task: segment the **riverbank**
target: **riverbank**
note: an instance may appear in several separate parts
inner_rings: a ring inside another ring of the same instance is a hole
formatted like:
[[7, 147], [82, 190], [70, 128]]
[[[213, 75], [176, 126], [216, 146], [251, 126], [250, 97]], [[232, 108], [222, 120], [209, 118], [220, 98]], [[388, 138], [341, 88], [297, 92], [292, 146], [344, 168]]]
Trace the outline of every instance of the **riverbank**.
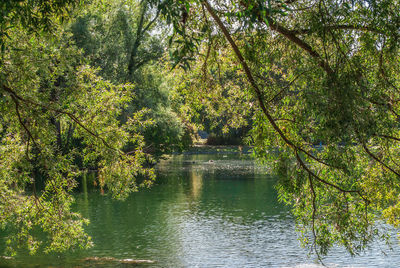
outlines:
[[195, 145], [188, 149], [188, 150], [181, 152], [175, 152], [171, 153], [174, 155], [185, 154], [183, 155], [204, 154], [250, 154], [254, 151], [252, 146], [222, 145], [206, 145], [200, 144], [202, 145]]

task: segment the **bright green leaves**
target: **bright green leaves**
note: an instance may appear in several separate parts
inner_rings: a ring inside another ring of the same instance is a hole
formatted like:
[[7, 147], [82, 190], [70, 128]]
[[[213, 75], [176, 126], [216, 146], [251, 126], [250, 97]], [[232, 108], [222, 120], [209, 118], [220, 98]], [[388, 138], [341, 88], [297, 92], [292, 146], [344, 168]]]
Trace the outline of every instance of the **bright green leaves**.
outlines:
[[[135, 88], [128, 84], [116, 85], [99, 77], [93, 69], [86, 65], [79, 50], [72, 45], [69, 34], [60, 29], [56, 34], [36, 36], [26, 34], [22, 28], [15, 28], [6, 44], [19, 50], [11, 50], [4, 54], [0, 71], [2, 100], [0, 104], [3, 112], [1, 117], [0, 150], [0, 209], [0, 226], [9, 230], [10, 238], [8, 243], [9, 253], [14, 255], [20, 247], [32, 253], [39, 251], [63, 251], [81, 247], [85, 248], [91, 246], [91, 238], [85, 233], [84, 226], [89, 222], [70, 209], [73, 202], [72, 192], [77, 186], [84, 171], [89, 170], [97, 170], [99, 174], [98, 183], [104, 192], [110, 192], [114, 196], [122, 198], [141, 187], [150, 185], [154, 177], [152, 168], [146, 167], [151, 158], [144, 151], [144, 137], [139, 133], [149, 125], [143, 119], [143, 111], [131, 113], [132, 118], [127, 118], [127, 125], [121, 124], [120, 118], [122, 112], [133, 99]], [[123, 150], [131, 141], [135, 142], [129, 154], [125, 154]]]
[[0, 2], [1, 17], [0, 15], [0, 37], [1, 55], [9, 48], [16, 49], [16, 47], [11, 47], [5, 43], [11, 38], [10, 36], [10, 30], [16, 27], [21, 27], [30, 32], [39, 32], [43, 30], [47, 31], [52, 30], [57, 27], [58, 23], [62, 22], [67, 16], [81, 1], [77, 0], [8, 0], [4, 0]]

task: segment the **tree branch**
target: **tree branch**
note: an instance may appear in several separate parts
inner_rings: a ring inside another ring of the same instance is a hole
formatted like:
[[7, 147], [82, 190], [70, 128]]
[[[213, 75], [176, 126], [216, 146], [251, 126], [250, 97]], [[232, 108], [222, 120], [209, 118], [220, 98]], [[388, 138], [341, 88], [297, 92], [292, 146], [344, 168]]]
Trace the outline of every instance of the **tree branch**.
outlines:
[[13, 95], [11, 95], [11, 97], [13, 100], [15, 104], [16, 113], [18, 118], [18, 120], [20, 124], [24, 129], [26, 132], [28, 136], [28, 144], [30, 139], [31, 139], [35, 146], [38, 147], [38, 146], [32, 134], [28, 128], [23, 121], [21, 115], [19, 111], [19, 102], [17, 98]]
[[260, 106], [263, 112], [273, 127], [278, 133], [281, 138], [291, 147], [294, 147], [294, 145], [283, 133], [267, 110], [264, 104], [261, 91], [255, 81], [250, 69], [247, 64], [240, 51], [227, 29], [223, 23], [213, 10], [212, 8], [206, 0], [201, 1], [206, 8], [210, 15], [211, 15], [230, 44], [241, 64], [247, 77], [249, 82], [253, 88], [255, 92]]
[[400, 141], [400, 138], [388, 135], [377, 135], [375, 136], [380, 137], [393, 140]]
[[311, 174], [310, 173], [308, 177], [312, 196], [312, 231], [314, 240], [313, 242], [314, 250], [320, 262], [323, 263], [319, 253], [317, 249], [317, 245], [316, 243], [317, 239], [317, 235], [315, 227], [315, 219], [317, 210], [316, 203], [316, 192], [314, 188], [313, 180], [311, 176]]
[[[96, 133], [85, 126], [74, 114], [58, 109], [50, 107], [50, 106], [35, 102], [31, 100], [25, 99], [20, 96], [10, 88], [4, 85], [2, 85], [2, 89], [10, 94], [10, 95], [14, 100], [18, 100], [39, 107], [43, 108], [47, 110], [66, 115], [82, 128], [88, 133], [98, 139], [101, 140], [104, 145], [108, 148], [114, 151], [119, 151], [117, 152], [123, 153], [121, 150], [114, 148], [108, 144], [108, 142], [103, 138]], [[27, 130], [29, 135], [32, 137], [29, 131], [30, 130], [25, 129]]]
[[[329, 65], [327, 61], [326, 61], [320, 56], [318, 52], [313, 49], [310, 45], [303, 40], [297, 37], [295, 33], [291, 30], [287, 29], [276, 22], [267, 14], [265, 16], [266, 22], [260, 12], [261, 9], [253, 8], [256, 12], [259, 22], [264, 23], [271, 29], [281, 34], [289, 40], [308, 53], [311, 57], [315, 59], [320, 67], [324, 69], [327, 74], [330, 75], [334, 73], [334, 72]], [[241, 3], [245, 8], [249, 8], [242, 0]]]
[[[368, 26], [350, 25], [325, 25], [321, 27], [326, 30], [351, 30], [369, 32], [379, 33], [380, 34], [384, 34], [384, 32], [376, 28]], [[292, 34], [296, 35], [300, 34], [310, 34], [316, 32], [316, 29], [299, 29], [295, 30], [289, 30]]]
[[365, 152], [373, 159], [379, 163], [384, 167], [395, 174], [400, 177], [400, 173], [395, 170], [389, 166], [381, 160], [374, 154], [370, 151], [364, 142], [362, 142], [362, 146]]
[[361, 193], [359, 190], [350, 190], [344, 189], [339, 186], [325, 180], [321, 178], [309, 169], [302, 159], [300, 157], [297, 151], [295, 151], [295, 154], [299, 164], [301, 165], [306, 172], [319, 181], [324, 184], [334, 188], [341, 192], [348, 193], [355, 193], [359, 194], [362, 199], [365, 200], [365, 198]]
[[281, 34], [289, 40], [296, 44], [299, 47], [305, 51], [313, 58], [317, 60], [319, 66], [324, 69], [327, 74], [333, 74], [334, 72], [326, 61], [320, 56], [318, 52], [313, 49], [309, 44], [299, 38], [293, 33], [289, 30], [282, 26], [276, 22], [273, 21], [271, 17], [267, 16], [266, 17], [269, 28]]
[[311, 158], [318, 162], [327, 166], [331, 166], [331, 165], [322, 160], [319, 159], [313, 155], [302, 148], [300, 148], [297, 146], [284, 134], [268, 111], [264, 103], [262, 93], [255, 80], [250, 69], [235, 42], [227, 29], [223, 23], [213, 10], [209, 3], [205, 0], [201, 2], [206, 8], [209, 13], [213, 18], [224, 35], [230, 44], [240, 62], [248, 80], [250, 84], [253, 88], [256, 94], [258, 102], [260, 107], [267, 119], [274, 129], [288, 146], [294, 150], [298, 150], [301, 151]]
[[142, 34], [148, 30], [150, 30], [148, 29], [152, 26], [151, 25], [155, 23], [159, 16], [161, 9], [162, 8], [158, 8], [158, 9], [155, 16], [143, 29], [141, 34]]

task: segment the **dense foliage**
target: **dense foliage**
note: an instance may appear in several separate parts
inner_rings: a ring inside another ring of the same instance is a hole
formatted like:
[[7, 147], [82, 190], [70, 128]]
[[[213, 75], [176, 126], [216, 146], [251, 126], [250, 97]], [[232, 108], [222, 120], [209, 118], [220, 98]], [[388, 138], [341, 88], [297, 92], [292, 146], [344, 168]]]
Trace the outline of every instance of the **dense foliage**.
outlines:
[[217, 38], [225, 40], [224, 47], [230, 49], [237, 59], [231, 70], [240, 69], [248, 82], [240, 85], [243, 92], [251, 92], [252, 102], [242, 98], [244, 108], [257, 102], [252, 133], [257, 156], [273, 164], [281, 179], [277, 186], [281, 200], [291, 205], [305, 244], [314, 247], [316, 252], [326, 254], [330, 247], [336, 243], [344, 245], [350, 253], [357, 253], [363, 250], [372, 239], [385, 237], [385, 233], [380, 233], [375, 223], [383, 220], [397, 227], [400, 218], [399, 201], [399, 105], [399, 46], [400, 22], [398, 1], [353, 1], [348, 3], [340, 1], [249, 1], [236, 2], [174, 1], [163, 10], [165, 18], [175, 26], [175, 60], [187, 68], [192, 60], [208, 62], [208, 54], [195, 56], [205, 45], [210, 49], [216, 49], [210, 43]]
[[[96, 170], [98, 174], [97, 184], [103, 189], [107, 189], [114, 197], [122, 198], [142, 186], [149, 185], [154, 176], [152, 170], [146, 167], [149, 157], [144, 151], [144, 138], [140, 133], [150, 122], [143, 119], [146, 111], [142, 110], [131, 113], [126, 119], [124, 124], [120, 124], [120, 114], [135, 97], [133, 85], [127, 84], [113, 84], [97, 75], [95, 70], [88, 66], [81, 53], [73, 44], [72, 36], [56, 25], [52, 25], [52, 33], [44, 32], [32, 34], [21, 24], [17, 23], [7, 30], [7, 38], [3, 40], [5, 48], [1, 55], [0, 70], [0, 140], [0, 226], [9, 229], [8, 250], [12, 253], [21, 246], [33, 253], [40, 248], [46, 251], [60, 251], [78, 246], [83, 247], [90, 246], [90, 238], [85, 234], [83, 226], [88, 221], [70, 209], [73, 199], [71, 193], [78, 183], [78, 179], [88, 170]], [[42, 232], [49, 237], [45, 242], [41, 241]], [[122, 151], [128, 144], [132, 150], [128, 153]]]

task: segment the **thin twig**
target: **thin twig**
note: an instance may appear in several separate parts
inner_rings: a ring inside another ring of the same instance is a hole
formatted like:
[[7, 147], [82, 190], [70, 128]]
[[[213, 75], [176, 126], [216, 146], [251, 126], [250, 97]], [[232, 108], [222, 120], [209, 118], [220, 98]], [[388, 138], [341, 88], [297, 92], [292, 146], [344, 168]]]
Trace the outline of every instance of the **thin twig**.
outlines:
[[316, 204], [316, 193], [314, 188], [313, 181], [311, 174], [310, 173], [308, 177], [309, 181], [310, 187], [312, 194], [312, 231], [314, 240], [313, 243], [314, 250], [317, 256], [318, 260], [322, 263], [323, 263], [322, 259], [317, 249], [317, 236], [315, 226], [315, 217], [317, 209]]
[[19, 111], [19, 102], [17, 98], [13, 95], [11, 95], [11, 97], [13, 100], [15, 104], [15, 108], [16, 112], [19, 122], [26, 132], [28, 136], [28, 142], [31, 138], [34, 145], [38, 147], [37, 143], [36, 143], [35, 139], [30, 131], [23, 121], [21, 117], [21, 115]]
[[381, 165], [395, 174], [400, 177], [400, 173], [395, 170], [389, 166], [381, 160], [374, 154], [370, 151], [364, 142], [362, 142], [362, 146], [365, 152], [373, 159], [377, 162], [381, 164]]

